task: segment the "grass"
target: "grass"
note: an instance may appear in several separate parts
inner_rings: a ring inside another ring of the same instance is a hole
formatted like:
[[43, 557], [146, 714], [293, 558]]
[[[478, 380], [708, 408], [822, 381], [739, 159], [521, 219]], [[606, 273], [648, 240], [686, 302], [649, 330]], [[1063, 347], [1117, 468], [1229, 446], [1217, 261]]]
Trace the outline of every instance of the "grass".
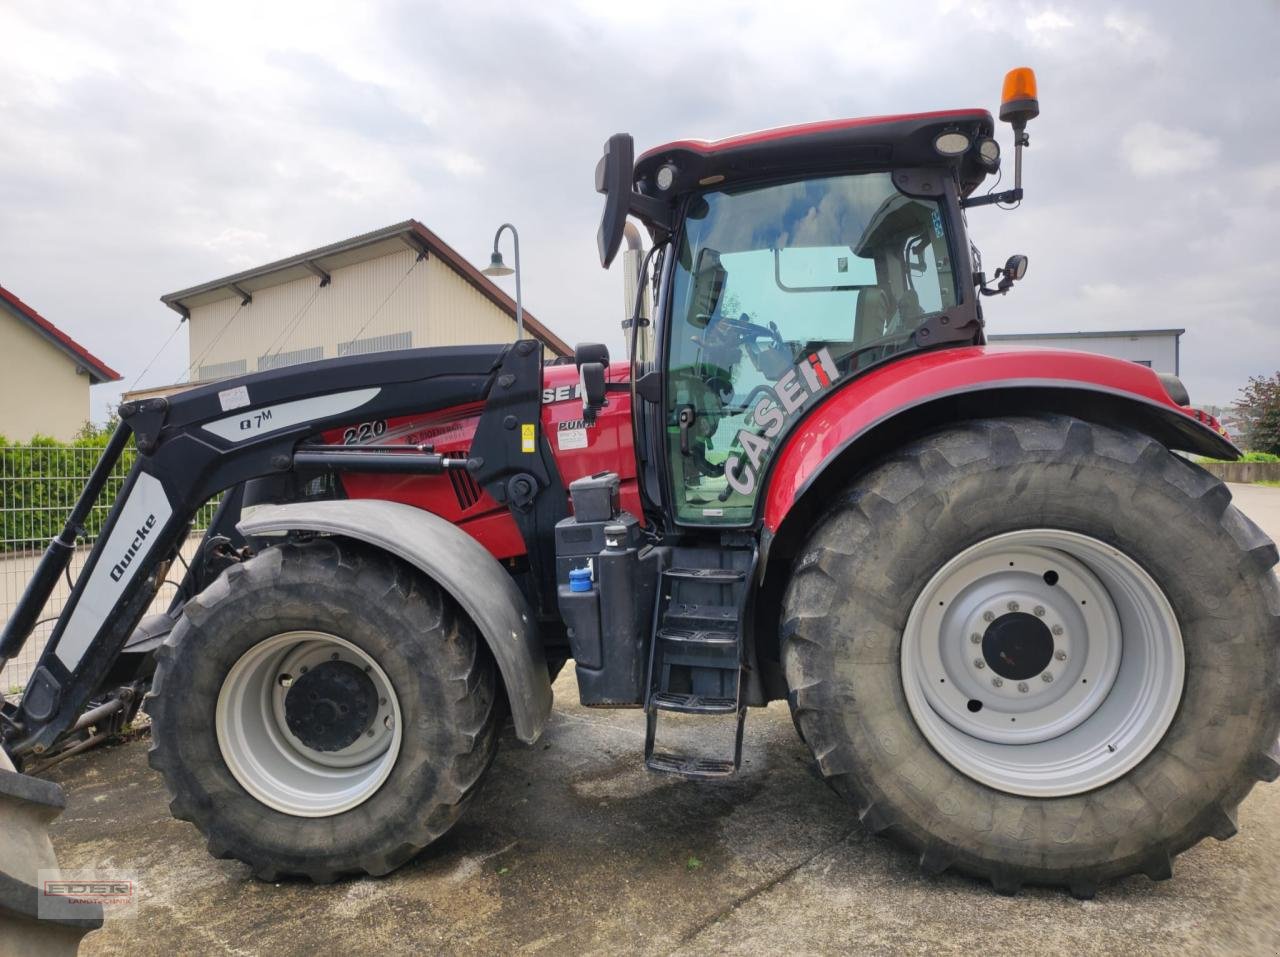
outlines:
[[[1280, 462], [1280, 455], [1265, 452], [1249, 451], [1242, 454], [1241, 458], [1234, 461], [1245, 462], [1263, 462], [1267, 463]], [[1233, 460], [1218, 459], [1199, 457], [1195, 461], [1202, 463], [1228, 462]]]

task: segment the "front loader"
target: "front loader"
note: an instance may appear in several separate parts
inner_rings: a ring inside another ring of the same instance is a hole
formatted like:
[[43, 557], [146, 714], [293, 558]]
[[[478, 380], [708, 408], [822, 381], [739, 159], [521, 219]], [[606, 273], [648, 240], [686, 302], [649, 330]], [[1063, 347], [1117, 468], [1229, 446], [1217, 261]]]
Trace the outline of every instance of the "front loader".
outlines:
[[[154, 646], [152, 761], [172, 793], [172, 813], [201, 829], [213, 854], [241, 859], [262, 879], [386, 873], [417, 854], [456, 822], [492, 761], [506, 715], [520, 741], [536, 741], [552, 708], [551, 680], [571, 657], [583, 705], [645, 711], [644, 763], [656, 772], [715, 779], [739, 769], [747, 710], [783, 698], [820, 770], [865, 826], [910, 848], [926, 872], [967, 872], [1010, 894], [1026, 883], [1064, 886], [1080, 897], [1127, 873], [1169, 877], [1172, 857], [1204, 837], [1234, 834], [1236, 809], [1253, 784], [1280, 772], [1280, 607], [1275, 546], [1231, 504], [1228, 489], [1177, 451], [1231, 459], [1239, 453], [1168, 375], [1097, 354], [987, 346], [983, 303], [1024, 278], [1027, 259], [1016, 255], [988, 277], [967, 232], [966, 210], [1019, 203], [1027, 121], [1038, 114], [1033, 74], [1021, 68], [1008, 76], [1000, 116], [1014, 127], [1015, 173], [1010, 190], [978, 192], [1002, 163], [989, 112], [961, 110], [816, 123], [713, 141], [677, 141], [635, 157], [629, 135], [611, 137], [595, 174], [605, 201], [598, 250], [607, 268], [633, 218], [652, 241], [638, 270], [627, 360], [613, 363], [602, 346], [579, 346], [574, 366], [545, 363], [537, 341], [348, 357], [259, 373], [122, 406], [120, 428], [0, 638], [0, 660], [17, 654], [63, 568], [103, 479], [132, 437], [139, 455], [19, 703], [3, 711], [3, 747], [20, 761], [50, 752], [122, 672], [121, 660]], [[170, 616], [139, 622], [203, 502], [224, 497]], [[726, 748], [671, 744], [671, 723], [733, 729]]]

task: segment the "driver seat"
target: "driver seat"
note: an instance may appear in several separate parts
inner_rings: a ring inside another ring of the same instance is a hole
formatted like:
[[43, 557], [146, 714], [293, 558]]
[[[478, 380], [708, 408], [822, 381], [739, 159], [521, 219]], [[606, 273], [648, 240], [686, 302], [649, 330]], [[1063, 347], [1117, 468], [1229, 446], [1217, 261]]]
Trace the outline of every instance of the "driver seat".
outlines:
[[854, 348], [856, 349], [883, 336], [893, 313], [893, 309], [888, 296], [883, 289], [876, 287], [861, 289], [856, 305], [853, 334]]

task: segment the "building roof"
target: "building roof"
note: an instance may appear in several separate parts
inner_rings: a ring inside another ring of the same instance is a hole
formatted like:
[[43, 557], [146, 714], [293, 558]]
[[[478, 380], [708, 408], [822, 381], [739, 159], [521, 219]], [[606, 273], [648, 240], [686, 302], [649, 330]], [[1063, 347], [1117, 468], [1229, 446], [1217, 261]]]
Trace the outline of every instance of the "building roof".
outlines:
[[[394, 225], [182, 290], [162, 296], [160, 301], [186, 317], [192, 307], [234, 296], [245, 296], [257, 290], [313, 275], [325, 282], [332, 270], [372, 259], [407, 247], [425, 255], [435, 255], [514, 320], [515, 301], [456, 251], [420, 222], [411, 219]], [[559, 356], [573, 355], [572, 349], [525, 309], [522, 316], [527, 330]]]
[[70, 358], [90, 376], [91, 385], [121, 380], [123, 376], [110, 367], [8, 290], [0, 285], [0, 307], [31, 327], [52, 345]]
[[1019, 333], [991, 334], [986, 337], [990, 341], [1001, 341], [1049, 339], [1106, 338], [1134, 338], [1164, 336], [1179, 337], [1187, 331], [1183, 328], [1161, 328], [1159, 329], [1138, 329], [1034, 333]]

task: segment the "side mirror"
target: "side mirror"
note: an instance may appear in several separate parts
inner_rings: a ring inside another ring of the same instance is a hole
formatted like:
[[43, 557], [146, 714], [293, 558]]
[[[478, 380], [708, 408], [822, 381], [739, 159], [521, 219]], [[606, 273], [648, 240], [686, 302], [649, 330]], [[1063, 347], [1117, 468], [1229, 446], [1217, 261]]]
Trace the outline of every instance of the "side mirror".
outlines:
[[605, 145], [603, 155], [595, 169], [595, 189], [606, 197], [598, 233], [598, 250], [603, 268], [608, 268], [619, 250], [623, 237], [623, 232], [632, 199], [632, 182], [634, 174], [634, 143], [630, 134], [621, 133], [611, 136]]
[[606, 404], [605, 364], [598, 362], [585, 362], [579, 366], [580, 386], [582, 395], [584, 423], [588, 425], [595, 423], [599, 412]]

